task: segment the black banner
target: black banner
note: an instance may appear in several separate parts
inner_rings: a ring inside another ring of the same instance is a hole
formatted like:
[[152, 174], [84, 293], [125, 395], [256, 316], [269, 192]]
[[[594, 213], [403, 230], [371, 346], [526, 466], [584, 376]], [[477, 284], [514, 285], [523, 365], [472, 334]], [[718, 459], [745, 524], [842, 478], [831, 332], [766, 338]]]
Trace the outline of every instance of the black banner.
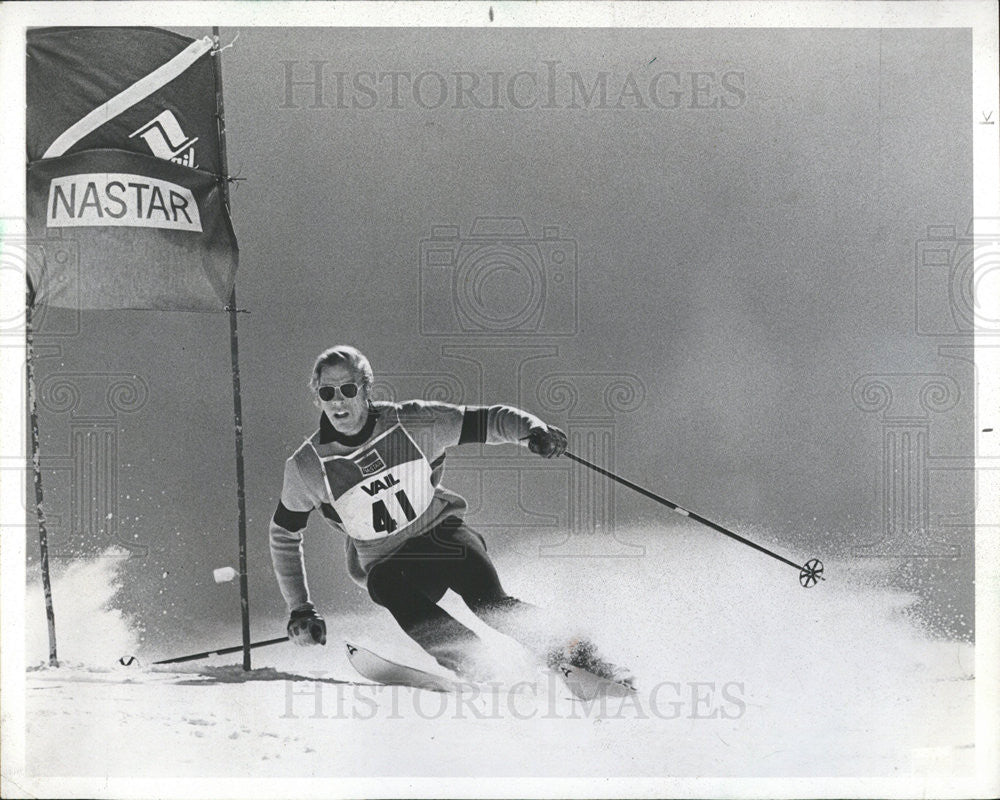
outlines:
[[114, 150], [95, 150], [38, 162], [28, 167], [28, 242], [41, 250], [43, 257], [30, 259], [29, 275], [36, 290], [36, 302], [67, 308], [94, 309], [133, 308], [203, 310], [222, 309], [228, 298], [236, 268], [237, 245], [228, 216], [224, 213], [220, 187], [214, 175], [155, 158]]
[[225, 305], [236, 274], [237, 244], [222, 196], [215, 71], [210, 37], [197, 40], [154, 28], [54, 28], [28, 31], [27, 42], [28, 244], [41, 252], [29, 261], [36, 303], [85, 309], [150, 308], [169, 310], [219, 310]]

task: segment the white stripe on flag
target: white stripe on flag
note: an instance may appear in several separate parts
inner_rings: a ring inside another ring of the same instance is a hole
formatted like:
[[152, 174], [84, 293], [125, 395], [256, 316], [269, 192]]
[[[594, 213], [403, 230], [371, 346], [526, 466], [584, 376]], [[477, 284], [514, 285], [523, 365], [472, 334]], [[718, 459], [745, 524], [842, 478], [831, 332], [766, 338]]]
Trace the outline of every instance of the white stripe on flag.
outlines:
[[213, 42], [211, 37], [206, 36], [193, 42], [179, 54], [120, 93], [92, 111], [61, 134], [44, 153], [43, 158], [59, 157], [88, 134], [141, 101], [177, 77], [190, 67], [194, 62], [212, 48]]

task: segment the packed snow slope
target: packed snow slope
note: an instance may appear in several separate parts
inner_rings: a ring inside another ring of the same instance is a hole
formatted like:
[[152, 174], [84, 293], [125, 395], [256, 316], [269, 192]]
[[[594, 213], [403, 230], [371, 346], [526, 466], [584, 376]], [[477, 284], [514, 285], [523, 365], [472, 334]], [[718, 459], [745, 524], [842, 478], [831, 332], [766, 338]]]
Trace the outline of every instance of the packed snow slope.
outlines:
[[[437, 666], [400, 632], [385, 611], [373, 606], [370, 614], [341, 616], [328, 608], [329, 644], [321, 649], [282, 644], [253, 651], [253, 671], [243, 672], [238, 654], [167, 667], [150, 667], [151, 660], [239, 642], [239, 629], [211, 630], [215, 642], [197, 641], [175, 653], [143, 652], [138, 625], [113, 607], [119, 560], [106, 558], [76, 563], [54, 580], [62, 667], [47, 668], [40, 592], [29, 586], [28, 654], [27, 695], [27, 773], [36, 776], [749, 776], [898, 776], [916, 774], [969, 775], [974, 765], [973, 644], [929, 635], [907, 612], [915, 599], [891, 588], [882, 561], [826, 562], [826, 581], [809, 591], [800, 587], [794, 570], [735, 543], [686, 527], [630, 531], [646, 547], [643, 558], [529, 558], [506, 554], [498, 564], [509, 592], [560, 614], [595, 639], [606, 656], [632, 669], [640, 690], [634, 697], [587, 705], [571, 699], [558, 679], [536, 668], [518, 644], [484, 630], [496, 651], [501, 683], [456, 694], [369, 685], [349, 667], [342, 643], [346, 639], [415, 666], [433, 669]], [[283, 634], [283, 620], [255, 620], [255, 640]], [[456, 615], [465, 611], [456, 597], [445, 598]]]

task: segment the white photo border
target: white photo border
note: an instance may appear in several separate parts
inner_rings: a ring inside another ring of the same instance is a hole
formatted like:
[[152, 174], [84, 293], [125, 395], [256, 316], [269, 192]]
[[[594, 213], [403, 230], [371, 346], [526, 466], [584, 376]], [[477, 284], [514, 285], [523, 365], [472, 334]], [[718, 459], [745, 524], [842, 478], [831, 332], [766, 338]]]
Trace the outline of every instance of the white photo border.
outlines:
[[[995, 427], [1000, 401], [1000, 349], [977, 333], [975, 355], [981, 379], [976, 388], [977, 522], [976, 561], [976, 776], [972, 778], [631, 778], [585, 779], [433, 778], [339, 779], [259, 778], [147, 779], [140, 776], [104, 778], [28, 778], [25, 774], [25, 675], [24, 642], [25, 544], [23, 537], [4, 535], [1, 540], [3, 645], [1, 650], [4, 796], [213, 798], [444, 797], [666, 797], [989, 797], [1000, 793], [998, 688], [1000, 684], [1000, 541], [981, 532], [1000, 524], [1000, 488], [995, 471], [984, 468], [988, 459], [1000, 458], [1000, 439], [981, 435], [983, 427]], [[339, 26], [537, 27], [792, 28], [968, 28], [972, 30], [974, 114], [999, 113], [997, 2], [597, 2], [448, 2], [228, 3], [29, 2], [0, 5], [0, 75], [3, 81], [4, 113], [0, 118], [0, 173], [4, 176], [0, 205], [0, 219], [23, 218], [25, 203], [25, 32], [29, 27], [95, 23], [97, 9], [101, 24], [168, 27]], [[24, 350], [0, 347], [0, 438], [0, 459], [25, 462]], [[1000, 220], [1000, 125], [984, 125], [973, 124], [974, 218]], [[23, 313], [24, 281], [15, 274], [0, 273], [0, 313], [5, 321]], [[0, 483], [1, 526], [24, 525], [23, 483]], [[1000, 319], [1000, 295], [977, 298], [987, 319]]]

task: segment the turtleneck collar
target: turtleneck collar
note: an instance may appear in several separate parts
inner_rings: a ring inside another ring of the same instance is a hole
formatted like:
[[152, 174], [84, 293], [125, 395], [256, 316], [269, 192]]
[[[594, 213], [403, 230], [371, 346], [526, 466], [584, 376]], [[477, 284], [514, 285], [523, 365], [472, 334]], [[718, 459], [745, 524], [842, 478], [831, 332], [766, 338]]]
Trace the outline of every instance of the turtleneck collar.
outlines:
[[344, 434], [336, 429], [325, 413], [321, 413], [320, 426], [320, 444], [334, 442], [349, 447], [357, 447], [361, 445], [371, 437], [378, 419], [378, 415], [374, 410], [369, 410], [365, 424], [358, 433], [351, 435]]

